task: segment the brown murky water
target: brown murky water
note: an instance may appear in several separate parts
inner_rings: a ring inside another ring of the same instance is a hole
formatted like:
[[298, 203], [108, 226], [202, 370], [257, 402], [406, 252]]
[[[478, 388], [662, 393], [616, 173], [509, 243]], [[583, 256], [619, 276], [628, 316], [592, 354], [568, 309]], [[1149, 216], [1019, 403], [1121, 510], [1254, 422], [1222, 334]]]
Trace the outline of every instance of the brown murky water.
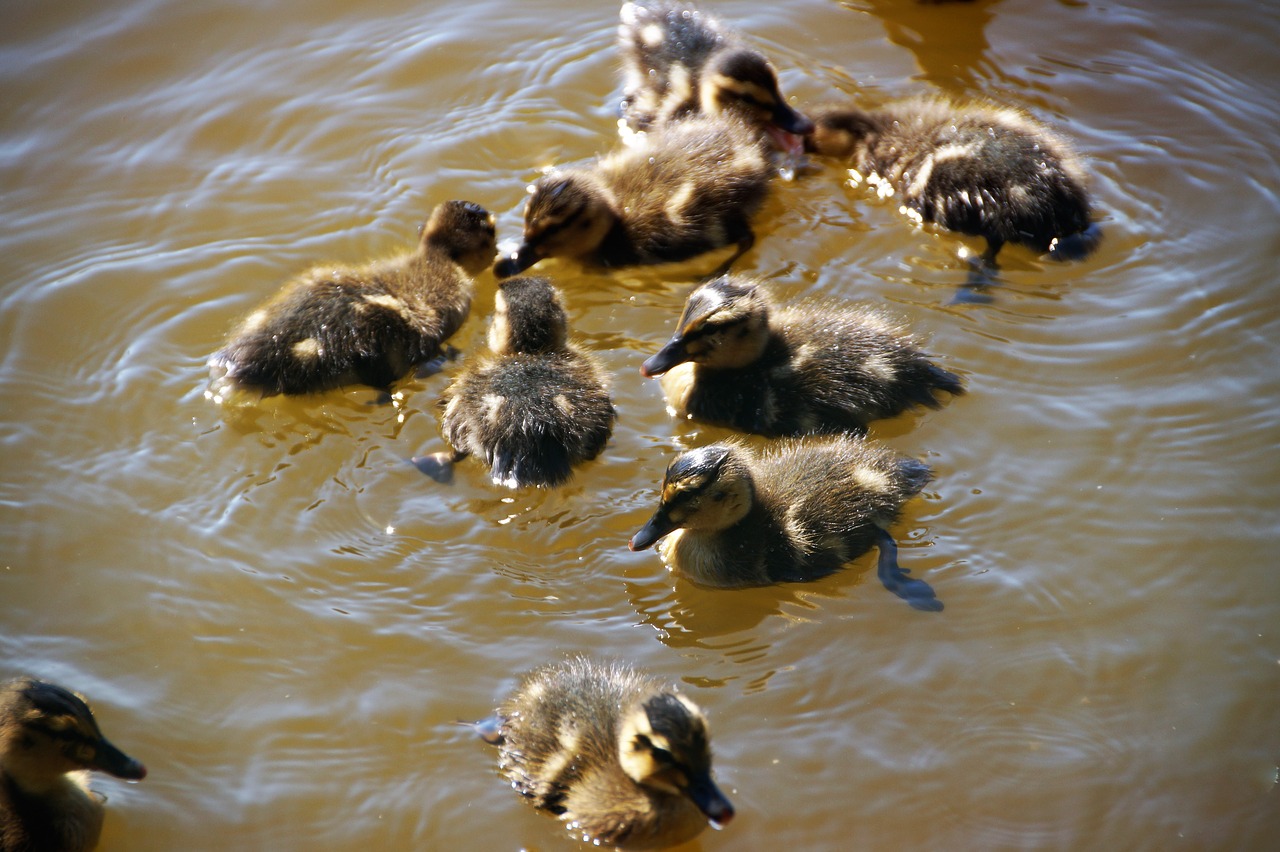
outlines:
[[[551, 263], [577, 334], [609, 368], [621, 421], [607, 452], [559, 492], [499, 492], [472, 463], [446, 488], [424, 478], [404, 459], [442, 448], [433, 402], [452, 372], [408, 383], [394, 406], [360, 389], [233, 414], [203, 399], [204, 360], [239, 316], [310, 261], [383, 255], [413, 242], [417, 224], [439, 200], [466, 197], [498, 212], [503, 237], [516, 235], [524, 185], [546, 165], [590, 156], [614, 144], [616, 4], [534, 0], [222, 3], [14, 1], [0, 43], [0, 251], [2, 255], [0, 677], [28, 671], [88, 693], [109, 736], [152, 770], [141, 785], [109, 780], [104, 850], [568, 849], [558, 825], [525, 807], [495, 774], [494, 754], [454, 721], [484, 716], [528, 668], [578, 650], [623, 657], [680, 683], [712, 716], [718, 775], [740, 818], [692, 849], [1266, 849], [1280, 830], [1280, 568], [1277, 564], [1280, 188], [1280, 21], [1273, 3], [990, 0], [969, 4], [801, 0], [773, 7], [728, 0], [714, 7], [772, 55], [797, 106], [845, 94], [872, 102], [932, 89], [1014, 103], [1062, 127], [1092, 160], [1105, 243], [1086, 263], [1058, 266], [1009, 250], [996, 303], [948, 308], [961, 240], [909, 226], [890, 206], [842, 184], [838, 168], [778, 188], [742, 267], [793, 295], [836, 294], [883, 304], [910, 322], [972, 390], [944, 410], [879, 424], [872, 434], [932, 464], [937, 478], [898, 525], [903, 561], [947, 603], [942, 614], [914, 612], [878, 585], [869, 555], [836, 576], [805, 586], [717, 593], [674, 582], [652, 552], [630, 554], [625, 540], [647, 517], [668, 455], [725, 434], [672, 423], [637, 365], [668, 336], [693, 272], [649, 269], [606, 277]], [[495, 282], [486, 273], [474, 315], [454, 342], [468, 354], [480, 349]]]

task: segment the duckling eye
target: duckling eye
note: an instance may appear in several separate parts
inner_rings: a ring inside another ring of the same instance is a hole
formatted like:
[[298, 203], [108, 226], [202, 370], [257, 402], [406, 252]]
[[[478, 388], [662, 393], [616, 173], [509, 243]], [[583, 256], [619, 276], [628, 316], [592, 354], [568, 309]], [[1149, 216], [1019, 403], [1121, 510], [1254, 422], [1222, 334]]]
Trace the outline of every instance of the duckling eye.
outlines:
[[728, 496], [727, 492], [723, 491], [716, 491], [711, 494], [712, 500], [716, 502], [723, 502]]

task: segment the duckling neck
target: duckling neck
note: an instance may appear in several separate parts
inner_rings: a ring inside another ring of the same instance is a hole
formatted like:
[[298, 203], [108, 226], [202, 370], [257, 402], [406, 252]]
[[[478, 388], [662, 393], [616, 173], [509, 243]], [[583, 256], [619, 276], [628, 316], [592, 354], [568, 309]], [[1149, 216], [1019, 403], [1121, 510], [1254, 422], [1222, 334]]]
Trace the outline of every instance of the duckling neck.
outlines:
[[102, 827], [103, 811], [100, 801], [87, 787], [87, 772], [76, 772], [57, 776], [52, 784], [35, 790], [22, 784], [10, 774], [0, 771], [0, 820], [16, 822], [17, 846], [11, 847], [19, 852], [42, 850], [53, 852], [86, 852], [96, 845]]
[[682, 529], [670, 534], [663, 544], [663, 555], [674, 568], [695, 582], [707, 586], [729, 588], [772, 584], [770, 566], [776, 559], [775, 551], [785, 542], [784, 532], [767, 509], [756, 503], [741, 520], [724, 529], [716, 531]]

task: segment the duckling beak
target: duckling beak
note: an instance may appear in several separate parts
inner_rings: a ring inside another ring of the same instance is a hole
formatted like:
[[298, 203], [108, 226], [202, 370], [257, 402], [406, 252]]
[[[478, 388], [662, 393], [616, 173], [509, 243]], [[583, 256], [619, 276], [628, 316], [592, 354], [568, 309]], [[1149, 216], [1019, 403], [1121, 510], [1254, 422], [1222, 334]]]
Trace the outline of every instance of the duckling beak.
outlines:
[[684, 791], [686, 796], [693, 802], [706, 817], [713, 828], [721, 829], [733, 819], [736, 811], [731, 803], [719, 789], [709, 775], [705, 774], [693, 780]]
[[676, 366], [690, 359], [687, 350], [684, 339], [678, 335], [670, 340], [660, 351], [643, 362], [640, 369], [641, 374], [647, 378], [651, 378], [661, 375]]
[[530, 247], [528, 243], [524, 243], [513, 253], [506, 257], [499, 258], [493, 269], [496, 278], [507, 278], [519, 274], [535, 264], [541, 259], [536, 250]]
[[792, 157], [798, 157], [804, 153], [804, 138], [816, 129], [812, 121], [780, 100], [774, 111], [767, 131], [776, 148]]
[[638, 552], [649, 548], [664, 536], [675, 530], [677, 526], [668, 516], [664, 508], [660, 507], [642, 529], [635, 533], [629, 542], [629, 550]]
[[140, 780], [146, 777], [147, 771], [145, 766], [140, 762], [126, 755], [103, 737], [97, 744], [95, 757], [90, 764], [90, 768], [96, 769], [126, 780]]

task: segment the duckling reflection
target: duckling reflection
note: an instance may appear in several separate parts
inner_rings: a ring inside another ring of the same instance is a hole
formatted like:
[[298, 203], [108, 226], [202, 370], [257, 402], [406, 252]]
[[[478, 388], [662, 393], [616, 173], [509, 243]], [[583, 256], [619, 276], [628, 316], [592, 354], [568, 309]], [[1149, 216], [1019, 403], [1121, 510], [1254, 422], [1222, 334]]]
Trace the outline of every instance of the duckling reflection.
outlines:
[[691, 700], [628, 666], [579, 657], [535, 670], [499, 709], [496, 718], [476, 726], [486, 740], [499, 746], [499, 768], [512, 785], [538, 808], [559, 816], [573, 836], [596, 845], [612, 845], [625, 849], [648, 849], [679, 844], [699, 834], [708, 823], [719, 829], [734, 817], [734, 808], [712, 780], [708, 727], [703, 713]]
[[996, 77], [996, 71], [985, 55], [990, 46], [984, 29], [994, 16], [994, 6], [1000, 0], [863, 0], [857, 5], [881, 20], [890, 42], [911, 51], [920, 70], [919, 79], [946, 89], [953, 89], [958, 85], [966, 89], [978, 88], [980, 79]]
[[755, 244], [751, 220], [766, 199], [772, 168], [756, 134], [739, 120], [729, 117], [684, 120], [649, 136], [643, 148], [620, 148], [591, 165], [555, 169], [532, 184], [524, 210], [523, 242], [511, 256], [500, 259], [493, 270], [499, 278], [517, 274], [548, 257], [569, 257], [593, 266], [614, 267], [682, 261], [724, 246], [737, 245], [737, 252], [719, 267], [723, 270]]
[[629, 547], [638, 552], [662, 540], [659, 553], [671, 570], [705, 586], [728, 588], [808, 581], [831, 574], [875, 544], [879, 550], [878, 575], [885, 587], [917, 609], [935, 611], [943, 609], [932, 588], [898, 565], [896, 544], [886, 528], [895, 521], [904, 503], [921, 491], [932, 475], [927, 465], [851, 434], [804, 439], [783, 439], [759, 455], [739, 442], [722, 442], [684, 453], [671, 462], [663, 479], [659, 506], [650, 520], [631, 539]]
[[260, 396], [310, 394], [360, 382], [385, 391], [415, 367], [439, 356], [441, 344], [461, 326], [469, 311], [473, 290], [472, 278], [492, 262], [496, 254], [494, 218], [488, 211], [471, 202], [451, 201], [436, 207], [422, 229], [420, 244], [414, 253], [362, 266], [319, 265], [285, 284], [274, 297], [247, 316], [237, 327], [226, 345], [209, 359], [211, 382], [208, 397], [221, 401], [238, 392], [257, 392]]
[[573, 467], [600, 455], [610, 436], [616, 415], [598, 364], [584, 351], [567, 341], [567, 318], [558, 293], [547, 279], [530, 277], [505, 280], [498, 291], [488, 342], [496, 357], [483, 360], [463, 372], [443, 394], [443, 432], [454, 451], [413, 459], [418, 467], [442, 482], [450, 478], [452, 464], [474, 453], [489, 463], [494, 483], [511, 487], [560, 485], [570, 478]]
[[1096, 246], [1100, 232], [1092, 224], [1087, 172], [1067, 140], [1015, 109], [978, 104], [958, 104], [939, 98], [919, 98], [870, 112], [847, 106], [821, 108], [814, 112], [815, 129], [805, 142], [812, 152], [847, 160], [854, 182], [866, 181], [882, 197], [899, 196], [902, 209], [918, 221], [935, 223], [947, 229], [985, 238], [988, 247], [970, 283], [977, 287], [988, 283], [998, 253], [1005, 243], [1020, 244], [1058, 259], [1080, 259]]
[[97, 846], [104, 816], [101, 796], [90, 791], [88, 781], [89, 770], [100, 770], [123, 779], [140, 780], [147, 774], [144, 765], [124, 754], [103, 736], [85, 699], [59, 686], [24, 677], [0, 685], [0, 852], [86, 852]]
[[877, 311], [831, 300], [776, 303], [756, 280], [725, 275], [696, 289], [689, 297], [672, 340], [640, 367], [646, 377], [660, 376], [670, 409], [676, 415], [768, 436], [864, 431], [870, 421], [894, 416], [913, 406], [940, 408], [936, 391], [957, 395], [965, 391], [958, 377], [932, 364], [906, 332]]
[[781, 92], [773, 65], [758, 51], [744, 44], [738, 35], [716, 18], [689, 3], [666, 0], [642, 0], [621, 5], [618, 41], [624, 79], [623, 120], [632, 130], [644, 131], [693, 114], [715, 115], [731, 112], [767, 132], [779, 150], [799, 154], [801, 149], [799, 137], [812, 130], [812, 122], [788, 105]]

